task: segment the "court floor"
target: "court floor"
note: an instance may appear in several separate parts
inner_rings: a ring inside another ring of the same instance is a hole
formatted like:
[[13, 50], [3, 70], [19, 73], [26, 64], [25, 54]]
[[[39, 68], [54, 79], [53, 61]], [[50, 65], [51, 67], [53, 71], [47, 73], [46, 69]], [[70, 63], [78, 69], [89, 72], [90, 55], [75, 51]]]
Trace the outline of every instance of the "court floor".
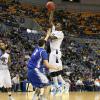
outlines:
[[[100, 92], [81, 92], [83, 93], [79, 92], [72, 92], [64, 94], [62, 96], [60, 95], [52, 96], [51, 95], [50, 100], [100, 100]], [[31, 92], [27, 92], [29, 93], [13, 93], [13, 96], [15, 100], [32, 100], [32, 94], [34, 93]], [[0, 100], [8, 100], [8, 98], [7, 93], [0, 93]]]

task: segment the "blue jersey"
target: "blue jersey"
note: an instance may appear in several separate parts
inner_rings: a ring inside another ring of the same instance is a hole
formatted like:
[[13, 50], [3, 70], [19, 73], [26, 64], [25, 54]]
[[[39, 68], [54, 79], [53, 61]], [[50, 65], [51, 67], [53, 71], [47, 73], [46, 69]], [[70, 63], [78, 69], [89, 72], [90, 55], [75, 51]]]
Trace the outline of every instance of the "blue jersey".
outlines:
[[29, 60], [28, 65], [28, 69], [41, 68], [43, 64], [43, 60], [48, 60], [48, 55], [45, 49], [38, 47], [36, 48], [35, 49], [32, 54], [30, 59]]

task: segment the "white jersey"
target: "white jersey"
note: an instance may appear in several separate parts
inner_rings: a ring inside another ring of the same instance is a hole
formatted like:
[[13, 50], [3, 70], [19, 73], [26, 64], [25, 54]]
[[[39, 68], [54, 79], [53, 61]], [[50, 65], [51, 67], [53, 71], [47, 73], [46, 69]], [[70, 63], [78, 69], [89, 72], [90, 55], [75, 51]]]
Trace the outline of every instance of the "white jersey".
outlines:
[[4, 53], [0, 58], [0, 67], [1, 71], [3, 69], [8, 69], [8, 64], [9, 54], [8, 53]]
[[[62, 31], [59, 31], [55, 30], [55, 26], [53, 26], [52, 29], [52, 34], [51, 35], [56, 37], [58, 38], [51, 41], [50, 42], [50, 46], [51, 52], [49, 58], [49, 63], [56, 66], [62, 66], [61, 56], [62, 56], [60, 49], [60, 47], [64, 37], [64, 35]], [[55, 70], [50, 70], [50, 72], [53, 72], [57, 70]]]
[[10, 73], [8, 69], [8, 65], [9, 55], [8, 53], [4, 53], [0, 58], [0, 87], [4, 87], [3, 86], [6, 88], [11, 88], [11, 78]]
[[51, 52], [54, 50], [60, 50], [60, 47], [64, 37], [64, 35], [62, 31], [59, 31], [55, 30], [55, 26], [53, 26], [52, 29], [52, 34], [50, 35], [57, 37], [57, 39], [52, 40], [50, 43]]

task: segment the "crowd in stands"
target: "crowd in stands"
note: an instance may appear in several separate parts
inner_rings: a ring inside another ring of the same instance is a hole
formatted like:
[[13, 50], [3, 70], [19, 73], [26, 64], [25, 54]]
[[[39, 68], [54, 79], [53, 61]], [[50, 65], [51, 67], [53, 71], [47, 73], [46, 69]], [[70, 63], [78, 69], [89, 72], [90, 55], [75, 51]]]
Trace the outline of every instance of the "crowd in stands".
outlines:
[[[74, 13], [62, 10], [58, 10], [60, 11], [55, 11], [54, 18], [54, 22], [58, 22], [57, 21], [62, 23], [64, 34], [65, 32], [65, 37], [62, 44], [62, 54], [63, 52], [62, 58], [63, 64], [68, 72], [64, 71], [66, 72], [63, 73], [68, 75], [64, 75], [66, 80], [70, 85], [70, 90], [73, 91], [100, 91], [100, 54], [97, 54], [94, 49], [93, 45], [97, 46], [96, 42], [100, 37], [100, 14], [96, 13], [79, 13], [81, 12]], [[19, 84], [24, 81], [27, 80], [27, 62], [32, 51], [34, 47], [37, 43], [37, 40], [42, 36], [49, 26], [48, 21], [48, 14], [46, 9], [42, 7], [30, 6], [32, 5], [13, 1], [12, 3], [6, 4], [1, 3], [0, 6], [0, 39], [8, 45], [11, 57], [11, 64], [9, 68], [11, 73], [12, 81], [12, 82], [14, 86], [14, 91], [18, 91], [16, 90], [17, 88], [15, 87], [19, 87], [18, 83]], [[26, 31], [27, 30], [26, 23], [25, 23], [28, 17], [32, 20], [36, 21], [39, 25], [38, 29], [36, 30], [42, 30], [42, 32], [37, 34], [33, 34], [33, 33], [28, 34]], [[94, 38], [95, 42], [89, 42], [90, 38]], [[88, 44], [86, 41], [82, 41], [81, 38], [88, 39]], [[96, 50], [100, 49], [99, 45]], [[68, 78], [71, 81], [67, 81]], [[99, 43], [100, 45], [100, 41], [99, 39]]]
[[[95, 90], [95, 82], [97, 79], [97, 77], [99, 82], [100, 71], [100, 67], [97, 67], [100, 65], [99, 61], [100, 63], [100, 57], [96, 55], [94, 51], [89, 47], [90, 43], [82, 43], [78, 41], [72, 40], [68, 38], [66, 38], [63, 40], [67, 42], [66, 43], [65, 45], [63, 41], [63, 45], [61, 46], [66, 47], [62, 49], [63, 53], [63, 56], [62, 57], [64, 65], [67, 65], [69, 72], [71, 72], [69, 76], [69, 78], [71, 81], [71, 90], [73, 91], [77, 90], [84, 91], [91, 91]], [[91, 89], [86, 87], [87, 85], [90, 87], [91, 87]], [[90, 85], [92, 84], [93, 86]], [[78, 89], [77, 87], [78, 84]], [[81, 84], [81, 88], [80, 86]], [[85, 85], [86, 83], [86, 86]]]

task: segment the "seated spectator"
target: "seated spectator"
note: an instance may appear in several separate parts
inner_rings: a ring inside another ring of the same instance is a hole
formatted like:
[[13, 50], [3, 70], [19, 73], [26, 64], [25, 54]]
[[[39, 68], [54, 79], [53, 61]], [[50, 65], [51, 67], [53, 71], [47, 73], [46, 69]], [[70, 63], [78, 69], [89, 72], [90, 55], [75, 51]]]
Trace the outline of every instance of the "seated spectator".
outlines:
[[82, 91], [83, 89], [83, 84], [84, 86], [82, 79], [80, 77], [76, 82], [77, 91]]
[[16, 75], [12, 80], [12, 85], [15, 93], [16, 92], [18, 91], [20, 87], [20, 83], [19, 76], [17, 73]]
[[95, 91], [100, 91], [100, 79], [96, 78], [98, 79], [95, 79], [94, 83], [95, 85]]
[[94, 81], [90, 78], [83, 81], [83, 82], [85, 90], [86, 91], [93, 91], [94, 89]]

